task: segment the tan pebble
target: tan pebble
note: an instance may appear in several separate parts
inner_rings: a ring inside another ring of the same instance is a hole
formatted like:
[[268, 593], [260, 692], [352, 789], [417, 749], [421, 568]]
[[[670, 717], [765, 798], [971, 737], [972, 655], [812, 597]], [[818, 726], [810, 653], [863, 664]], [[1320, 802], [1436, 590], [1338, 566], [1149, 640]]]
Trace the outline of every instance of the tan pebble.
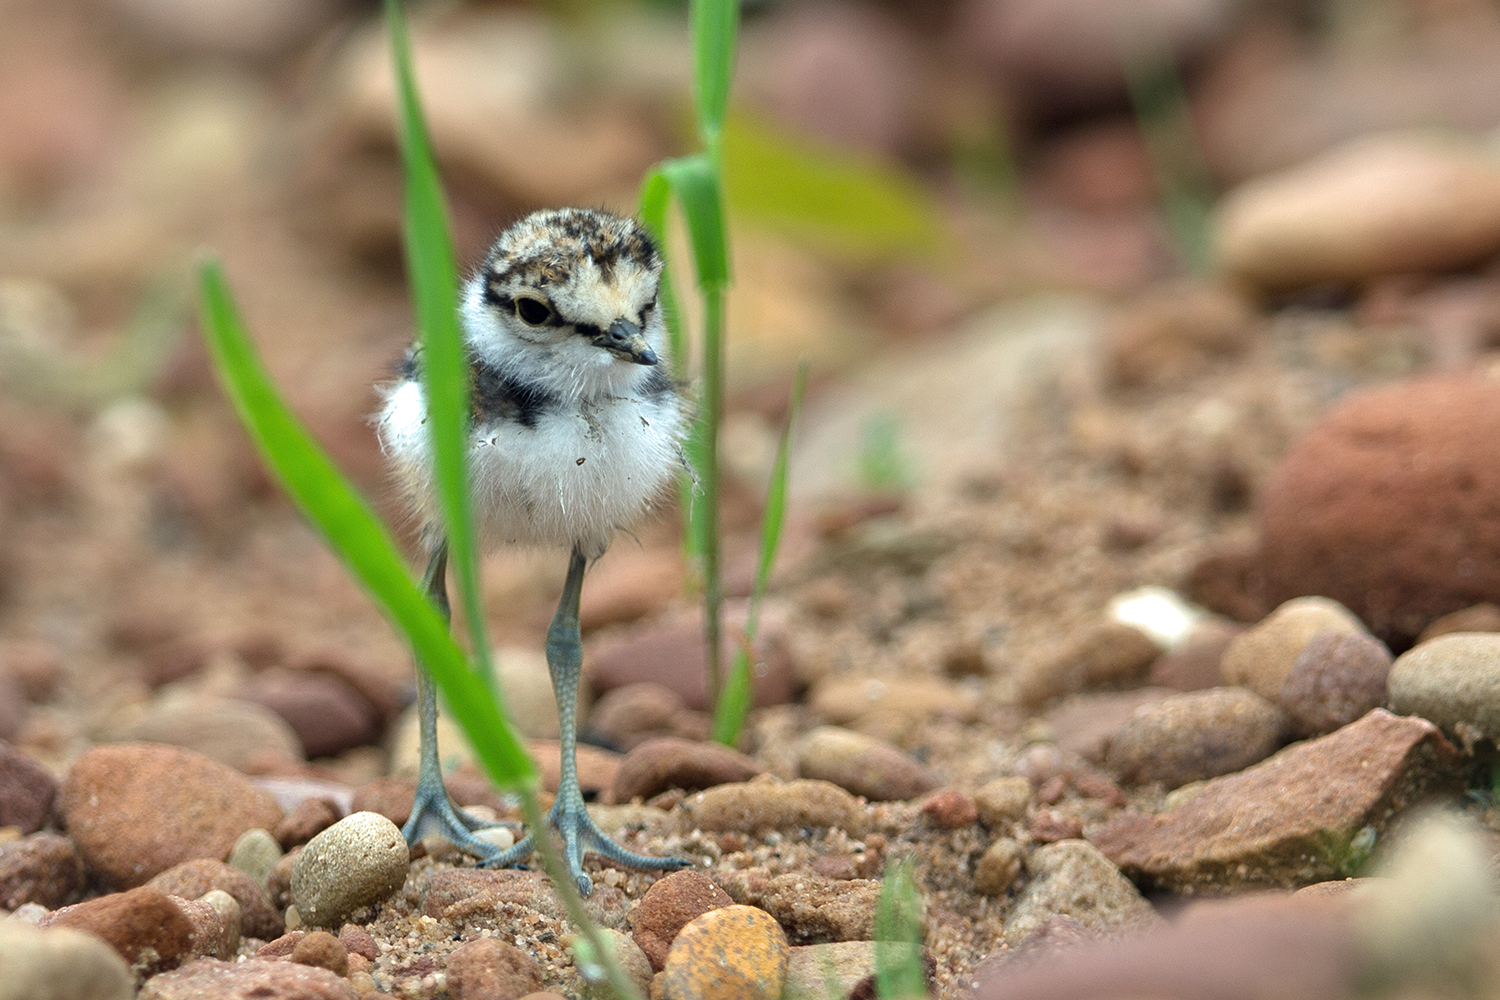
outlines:
[[262, 887], [266, 887], [272, 870], [284, 853], [276, 838], [268, 831], [261, 828], [253, 828], [240, 835], [226, 860], [229, 865], [247, 874]]
[[291, 892], [301, 918], [313, 926], [339, 926], [352, 911], [387, 898], [404, 884], [410, 862], [407, 846], [399, 828], [388, 819], [374, 812], [361, 812], [350, 815], [312, 838], [292, 865]]
[[841, 828], [853, 836], [862, 836], [867, 826], [866, 810], [852, 795], [832, 783], [814, 780], [799, 780], [791, 782], [759, 781], [718, 786], [685, 798], [681, 805], [691, 822], [703, 830], [752, 832], [765, 829], [823, 828]]
[[1003, 824], [1023, 819], [1033, 794], [1031, 782], [1024, 777], [1005, 777], [989, 782], [976, 791], [974, 801], [979, 821], [989, 828], [994, 829]]
[[1301, 597], [1285, 602], [1256, 626], [1234, 639], [1224, 652], [1220, 668], [1225, 684], [1247, 688], [1269, 701], [1276, 702], [1298, 656], [1311, 638], [1320, 631], [1329, 630], [1354, 634], [1365, 634], [1364, 626], [1354, 614], [1336, 601], [1321, 597]]
[[135, 995], [134, 979], [124, 959], [105, 941], [91, 933], [63, 928], [40, 929], [12, 920], [0, 921], [0, 965], [5, 974], [0, 979], [0, 1000], [30, 1000], [41, 997], [75, 1000], [128, 1000]]
[[1014, 840], [1002, 837], [993, 842], [985, 851], [976, 865], [974, 878], [976, 888], [986, 896], [997, 897], [1003, 895], [1011, 886], [1019, 874], [1021, 866], [1022, 850], [1019, 844]]
[[735, 905], [706, 912], [685, 926], [670, 949], [662, 975], [662, 1000], [776, 1000], [781, 996], [791, 949], [779, 924], [765, 911], [749, 906]]
[[891, 744], [872, 736], [833, 726], [820, 726], [806, 734], [798, 743], [796, 749], [798, 772], [801, 777], [828, 781], [875, 802], [914, 799], [938, 786], [938, 778], [932, 771]]

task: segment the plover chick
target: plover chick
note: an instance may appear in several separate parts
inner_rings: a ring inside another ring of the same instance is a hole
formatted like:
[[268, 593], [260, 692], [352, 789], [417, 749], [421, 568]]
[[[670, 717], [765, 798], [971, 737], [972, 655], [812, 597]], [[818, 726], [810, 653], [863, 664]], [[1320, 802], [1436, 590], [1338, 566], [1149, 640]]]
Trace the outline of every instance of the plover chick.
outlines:
[[[578, 613], [584, 569], [666, 492], [681, 464], [681, 441], [687, 424], [683, 402], [667, 373], [666, 332], [657, 296], [663, 263], [648, 233], [635, 221], [598, 210], [565, 209], [536, 212], [515, 223], [496, 240], [480, 267], [461, 289], [460, 315], [471, 380], [469, 463], [473, 507], [483, 543], [566, 548], [571, 556], [560, 602], [547, 634], [546, 653], [559, 713], [562, 777], [548, 820], [561, 834], [567, 866], [584, 894], [592, 889], [581, 863], [585, 848], [619, 864], [642, 869], [681, 868], [688, 862], [631, 853], [603, 835], [586, 811], [576, 773], [576, 700], [582, 655]], [[399, 380], [388, 387], [377, 423], [381, 446], [423, 525], [430, 556], [423, 584], [446, 614], [447, 543], [435, 493], [418, 346], [403, 361]], [[473, 835], [484, 824], [454, 807], [444, 789], [436, 743], [436, 702], [432, 680], [418, 668], [420, 759], [416, 801], [403, 833], [410, 844], [433, 828], [488, 867], [510, 865], [530, 855], [537, 830], [503, 851]]]

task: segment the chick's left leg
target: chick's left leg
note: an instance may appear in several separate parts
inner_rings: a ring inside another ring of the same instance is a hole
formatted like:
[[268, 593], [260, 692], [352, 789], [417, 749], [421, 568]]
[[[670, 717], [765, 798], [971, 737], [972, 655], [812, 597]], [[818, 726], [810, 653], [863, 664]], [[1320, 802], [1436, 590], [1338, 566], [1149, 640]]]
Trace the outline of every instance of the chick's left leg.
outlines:
[[[585, 896], [591, 892], [592, 881], [582, 870], [583, 851], [590, 850], [616, 864], [644, 870], [681, 869], [692, 863], [680, 858], [660, 858], [634, 853], [617, 844], [600, 830], [587, 812], [578, 779], [576, 761], [576, 722], [577, 696], [581, 673], [582, 649], [578, 614], [582, 580], [587, 561], [576, 546], [572, 552], [563, 594], [547, 635], [547, 660], [558, 708], [561, 750], [560, 780], [556, 798], [548, 816], [548, 825], [557, 830], [563, 840], [563, 857], [569, 873]], [[480, 862], [487, 866], [505, 865], [524, 858], [532, 849], [536, 832], [531, 830], [522, 841], [498, 857]]]

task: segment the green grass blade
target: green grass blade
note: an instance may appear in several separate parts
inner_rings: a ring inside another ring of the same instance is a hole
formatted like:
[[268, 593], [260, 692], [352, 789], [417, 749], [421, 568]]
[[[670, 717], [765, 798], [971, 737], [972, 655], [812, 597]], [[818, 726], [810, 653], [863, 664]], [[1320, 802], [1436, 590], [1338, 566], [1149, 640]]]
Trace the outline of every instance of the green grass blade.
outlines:
[[695, 109], [700, 135], [705, 147], [716, 155], [723, 129], [734, 70], [739, 11], [739, 0], [691, 0], [691, 19], [694, 44], [694, 87]]
[[667, 330], [672, 357], [674, 377], [679, 381], [686, 380], [690, 358], [680, 304], [671, 279], [666, 237], [667, 214], [672, 193], [670, 182], [661, 170], [653, 168], [643, 180], [638, 199], [638, 216], [655, 240], [664, 265], [659, 285], [658, 298]]
[[694, 257], [698, 287], [705, 289], [726, 287], [731, 279], [729, 260], [728, 240], [719, 175], [713, 160], [703, 153], [664, 161], [659, 168], [665, 176], [681, 206], [687, 226]]
[[744, 641], [737, 651], [724, 687], [716, 704], [713, 722], [713, 739], [728, 746], [736, 745], [753, 699], [750, 656], [758, 631], [760, 610], [776, 558], [784, 526], [789, 479], [789, 457], [792, 431], [801, 409], [809, 366], [804, 362], [798, 366], [786, 422], [779, 441], [762, 518], [760, 552], [746, 621]]
[[422, 353], [422, 374], [428, 411], [435, 482], [449, 542], [449, 549], [472, 649], [483, 679], [499, 697], [480, 592], [476, 537], [470, 504], [466, 463], [469, 416], [469, 375], [457, 314], [457, 267], [437, 169], [415, 88], [408, 33], [400, 0], [384, 0], [397, 86], [401, 146], [405, 179], [405, 249]]
[[882, 1000], [908, 1000], [926, 995], [926, 979], [922, 955], [923, 933], [923, 902], [915, 880], [912, 861], [904, 857], [888, 866], [878, 902], [875, 923], [875, 976], [876, 996]]
[[774, 226], [825, 251], [858, 261], [893, 259], [934, 259], [954, 243], [936, 201], [912, 178], [888, 163], [789, 136], [760, 120], [736, 112], [727, 123], [723, 148], [724, 189], [731, 210]]
[[480, 679], [468, 666], [442, 618], [411, 577], [392, 538], [356, 491], [346, 482], [277, 393], [240, 320], [220, 266], [211, 260], [202, 266], [200, 278], [202, 324], [221, 382], [255, 444], [293, 499], [403, 635], [439, 685], [454, 716], [469, 734], [481, 761], [499, 786], [521, 790], [535, 783], [536, 769]]

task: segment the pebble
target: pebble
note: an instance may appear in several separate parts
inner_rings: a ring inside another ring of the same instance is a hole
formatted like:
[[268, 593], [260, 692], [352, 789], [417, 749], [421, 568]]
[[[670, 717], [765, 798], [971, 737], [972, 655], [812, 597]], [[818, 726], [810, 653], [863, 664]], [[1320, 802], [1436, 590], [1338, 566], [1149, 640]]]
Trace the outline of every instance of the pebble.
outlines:
[[1323, 737], [1295, 744], [1244, 771], [1206, 781], [1189, 801], [1160, 814], [1122, 813], [1089, 838], [1139, 884], [1189, 893], [1208, 887], [1220, 893], [1259, 887], [1292, 888], [1349, 874], [1345, 869], [1363, 859], [1350, 843], [1351, 834], [1368, 826], [1379, 830], [1398, 805], [1461, 788], [1463, 767], [1458, 753], [1431, 722], [1375, 709], [1359, 720]]
[[236, 841], [227, 858], [227, 863], [251, 877], [261, 888], [266, 888], [271, 872], [284, 853], [275, 837], [263, 828], [253, 828], [244, 832]]
[[805, 779], [786, 782], [761, 779], [751, 782], [723, 785], [696, 793], [683, 800], [680, 806], [690, 824], [702, 830], [751, 833], [765, 829], [839, 828], [856, 837], [863, 835], [868, 822], [863, 806], [848, 792], [829, 782]]
[[325, 798], [308, 798], [292, 807], [275, 829], [274, 838], [283, 849], [306, 843], [319, 833], [331, 826], [342, 817], [336, 804]]
[[150, 974], [175, 967], [193, 954], [195, 927], [172, 899], [158, 890], [143, 886], [123, 892], [110, 894], [59, 909], [43, 918], [41, 927], [65, 927], [90, 933], [104, 940], [130, 965]]
[[462, 944], [449, 955], [446, 968], [448, 988], [454, 1000], [515, 1000], [541, 989], [543, 981], [540, 969], [532, 957], [513, 944], [493, 937], [475, 939]]
[[1027, 886], [1016, 900], [1005, 923], [1004, 938], [1014, 948], [1054, 917], [1065, 917], [1091, 930], [1114, 931], [1162, 922], [1155, 911], [1113, 862], [1088, 841], [1067, 839], [1038, 848], [1027, 857], [1025, 866], [1029, 879]]
[[1355, 953], [1354, 932], [1346, 918], [1329, 909], [1286, 897], [1257, 897], [1190, 905], [1180, 919], [1125, 936], [1098, 938], [1063, 931], [1062, 942], [1028, 941], [1019, 949], [1005, 950], [980, 963], [971, 976], [973, 996], [1026, 1000], [1099, 1000], [1118, 997], [1161, 997], [1280, 998], [1284, 1000], [1320, 1000], [1356, 996], [1355, 971], [1362, 966]]
[[[622, 970], [643, 996], [648, 995], [654, 976], [654, 971], [651, 963], [631, 936], [619, 930], [611, 928], [600, 928], [607, 947], [611, 948]], [[619, 995], [606, 978], [584, 981], [581, 993], [586, 1000], [617, 1000]]]
[[988, 847], [975, 865], [974, 878], [975, 887], [980, 893], [992, 897], [1002, 897], [1015, 882], [1022, 868], [1023, 850], [1018, 842], [1008, 837], [996, 838]]
[[610, 798], [611, 802], [622, 803], [638, 798], [648, 799], [666, 790], [675, 788], [690, 792], [725, 784], [743, 782], [764, 772], [765, 768], [746, 755], [716, 742], [698, 742], [663, 736], [639, 744], [624, 757], [615, 773]]
[[826, 721], [836, 725], [848, 724], [869, 713], [890, 710], [915, 721], [922, 721], [932, 718], [949, 718], [961, 722], [972, 722], [977, 718], [978, 697], [969, 689], [943, 679], [923, 677], [867, 676], [841, 674], [819, 680], [808, 694], [808, 706]]
[[[452, 919], [465, 913], [491, 910], [505, 904], [522, 906], [558, 919], [566, 919], [562, 903], [548, 877], [539, 872], [508, 869], [499, 870], [459, 868], [429, 871], [419, 882], [419, 905], [423, 914], [438, 919]], [[596, 895], [602, 887], [595, 885]]]
[[23, 834], [34, 833], [50, 823], [58, 790], [57, 782], [44, 767], [5, 741], [0, 740], [0, 826], [17, 826]]
[[1299, 737], [1324, 735], [1354, 721], [1385, 702], [1388, 674], [1392, 664], [1390, 652], [1382, 642], [1366, 634], [1331, 630], [1314, 633], [1294, 662], [1284, 682], [1278, 702], [1290, 717], [1293, 735]]
[[757, 895], [756, 904], [772, 915], [792, 940], [799, 944], [852, 940], [873, 939], [875, 918], [882, 882], [872, 879], [834, 880], [809, 872], [789, 872], [771, 878]]
[[135, 995], [135, 979], [127, 964], [111, 946], [93, 934], [61, 927], [42, 930], [14, 920], [2, 920], [0, 924], [0, 966], [5, 972], [0, 978], [0, 1000], [131, 1000]]
[[328, 969], [341, 977], [346, 977], [349, 970], [349, 952], [339, 938], [325, 931], [315, 930], [302, 935], [294, 945], [289, 957], [292, 961], [300, 964]]
[[957, 789], [943, 789], [927, 798], [920, 807], [919, 813], [925, 816], [938, 828], [951, 830], [960, 829], [973, 825], [978, 819], [977, 805], [970, 796]]
[[1120, 621], [1106, 620], [1091, 626], [1078, 635], [1060, 640], [1053, 649], [1040, 652], [1032, 659], [1020, 665], [1014, 674], [1015, 696], [1023, 704], [1033, 706], [1095, 686], [1121, 687], [1142, 681], [1163, 648], [1141, 628]]
[[1226, 650], [1246, 629], [1240, 624], [1216, 618], [1207, 618], [1199, 622], [1179, 646], [1164, 653], [1150, 666], [1149, 681], [1150, 685], [1183, 691], [1199, 690], [1224, 685], [1221, 663]]
[[1038, 809], [1027, 818], [1026, 830], [1031, 839], [1039, 843], [1050, 843], [1076, 839], [1082, 835], [1083, 823], [1081, 817], [1051, 809]]
[[1489, 374], [1433, 375], [1350, 393], [1293, 444], [1260, 491], [1261, 569], [1271, 601], [1313, 593], [1339, 600], [1393, 647], [1406, 647], [1431, 621], [1500, 592], [1500, 535], [1493, 530], [1493, 512], [1500, 503], [1500, 463], [1494, 462], [1495, 442], [1500, 439], [1500, 409], [1494, 402], [1500, 383]]
[[[691, 709], [709, 709], [706, 675], [706, 650], [700, 610], [682, 612], [669, 613], [645, 623], [600, 635], [588, 641], [586, 654], [592, 686], [601, 693], [632, 683], [652, 682], [676, 691]], [[795, 694], [796, 682], [781, 615], [763, 614], [753, 673], [754, 705], [758, 707], [789, 703]], [[748, 605], [741, 601], [726, 602], [724, 635], [725, 663], [731, 662], [735, 650], [733, 636], [744, 623]]]
[[241, 910], [243, 931], [247, 935], [269, 941], [284, 931], [283, 918], [271, 904], [264, 888], [249, 875], [222, 861], [205, 858], [183, 862], [154, 877], [147, 885], [163, 893], [188, 899], [197, 899], [214, 889], [225, 891], [236, 900]]
[[385, 899], [404, 885], [410, 860], [407, 846], [401, 832], [391, 821], [375, 813], [357, 811], [311, 839], [292, 864], [291, 893], [302, 920], [313, 926], [339, 926], [352, 911]]
[[1449, 633], [1410, 649], [1395, 660], [1389, 671], [1388, 687], [1391, 709], [1404, 715], [1417, 715], [1429, 720], [1468, 747], [1485, 738], [1493, 740], [1500, 734], [1500, 633]]
[[646, 739], [666, 733], [677, 713], [686, 708], [686, 703], [678, 693], [663, 685], [650, 682], [626, 684], [605, 693], [594, 706], [589, 718], [588, 729], [627, 751]]
[[1394, 133], [1354, 140], [1299, 166], [1250, 181], [1228, 193], [1217, 206], [1217, 257], [1222, 268], [1233, 278], [1263, 290], [1285, 290], [1332, 283], [1358, 283], [1379, 275], [1438, 272], [1471, 265], [1500, 250], [1500, 165], [1482, 144], [1447, 134]]
[[891, 744], [871, 736], [834, 726], [820, 726], [807, 733], [797, 744], [795, 752], [799, 777], [832, 782], [852, 793], [873, 801], [902, 801], [916, 798], [937, 787], [940, 783], [936, 774]]
[[[783, 994], [784, 1000], [830, 1000], [831, 996], [847, 998], [860, 982], [874, 973], [876, 944], [872, 941], [844, 941], [791, 947]], [[830, 987], [837, 983], [836, 994]]]
[[200, 959], [171, 972], [156, 976], [146, 981], [137, 1000], [289, 1000], [357, 1000], [358, 995], [351, 984], [329, 970], [291, 962], [252, 958], [235, 963], [211, 959]]
[[105, 734], [110, 742], [132, 741], [181, 747], [241, 772], [248, 770], [256, 759], [268, 755], [294, 760], [304, 759], [303, 746], [292, 727], [277, 713], [266, 707], [246, 701], [205, 695], [185, 697], [164, 696], [149, 703], [142, 714], [108, 728]]
[[1430, 623], [1418, 636], [1415, 645], [1419, 645], [1427, 641], [1452, 632], [1500, 632], [1500, 605], [1484, 602], [1461, 610], [1444, 615]]
[[[1073, 754], [1093, 762], [1101, 762], [1110, 737], [1143, 706], [1158, 702], [1172, 693], [1170, 689], [1149, 687], [1123, 691], [1091, 692], [1072, 695], [1050, 707], [1042, 718], [1046, 725], [1044, 731], [1062, 753]], [[1034, 781], [1040, 786], [1044, 779]]]
[[384, 721], [376, 707], [357, 689], [334, 674], [322, 671], [275, 667], [253, 674], [236, 693], [238, 698], [270, 710], [286, 722], [297, 737], [299, 753], [294, 756], [318, 757], [333, 756], [353, 747], [376, 743], [381, 735]]
[[[579, 784], [585, 795], [598, 799], [609, 796], [614, 784], [623, 758], [620, 754], [594, 746], [583, 744], [577, 746], [575, 760]], [[539, 767], [542, 789], [551, 792], [556, 792], [561, 773], [561, 746], [557, 740], [527, 739], [526, 749]]]
[[168, 897], [187, 919], [192, 928], [190, 951], [191, 957], [210, 957], [229, 960], [235, 957], [240, 945], [242, 932], [242, 911], [234, 897], [222, 890], [214, 889], [194, 900], [172, 895]]
[[61, 809], [65, 823], [89, 870], [108, 885], [120, 887], [139, 885], [179, 862], [198, 857], [224, 858], [245, 829], [275, 827], [282, 815], [273, 798], [236, 771], [196, 753], [170, 746], [144, 744], [93, 747], [74, 762], [62, 786]]
[[667, 875], [652, 884], [632, 913], [632, 935], [655, 972], [662, 971], [670, 946], [683, 926], [710, 909], [733, 905], [734, 900], [707, 875], [699, 871], [685, 870]]
[[734, 905], [705, 912], [684, 927], [671, 947], [662, 973], [661, 1000], [780, 1000], [791, 950], [781, 926], [766, 912], [751, 906]]
[[1308, 596], [1288, 600], [1255, 626], [1232, 641], [1223, 654], [1221, 669], [1225, 683], [1249, 689], [1269, 701], [1278, 701], [1287, 677], [1298, 657], [1313, 636], [1325, 630], [1353, 634], [1365, 633], [1363, 623], [1341, 603], [1324, 597]]
[[1033, 793], [1031, 782], [1024, 777], [1012, 776], [995, 779], [982, 786], [975, 792], [974, 799], [978, 820], [989, 829], [993, 830], [1024, 818]]
[[1289, 724], [1286, 714], [1274, 704], [1243, 688], [1223, 687], [1174, 695], [1142, 708], [1111, 737], [1103, 763], [1126, 784], [1160, 783], [1169, 789], [1194, 781], [1238, 771], [1267, 757], [1279, 747]]
[[53, 910], [74, 901], [85, 888], [85, 870], [71, 838], [49, 832], [40, 832], [0, 845], [0, 909], [10, 911], [30, 902]]

